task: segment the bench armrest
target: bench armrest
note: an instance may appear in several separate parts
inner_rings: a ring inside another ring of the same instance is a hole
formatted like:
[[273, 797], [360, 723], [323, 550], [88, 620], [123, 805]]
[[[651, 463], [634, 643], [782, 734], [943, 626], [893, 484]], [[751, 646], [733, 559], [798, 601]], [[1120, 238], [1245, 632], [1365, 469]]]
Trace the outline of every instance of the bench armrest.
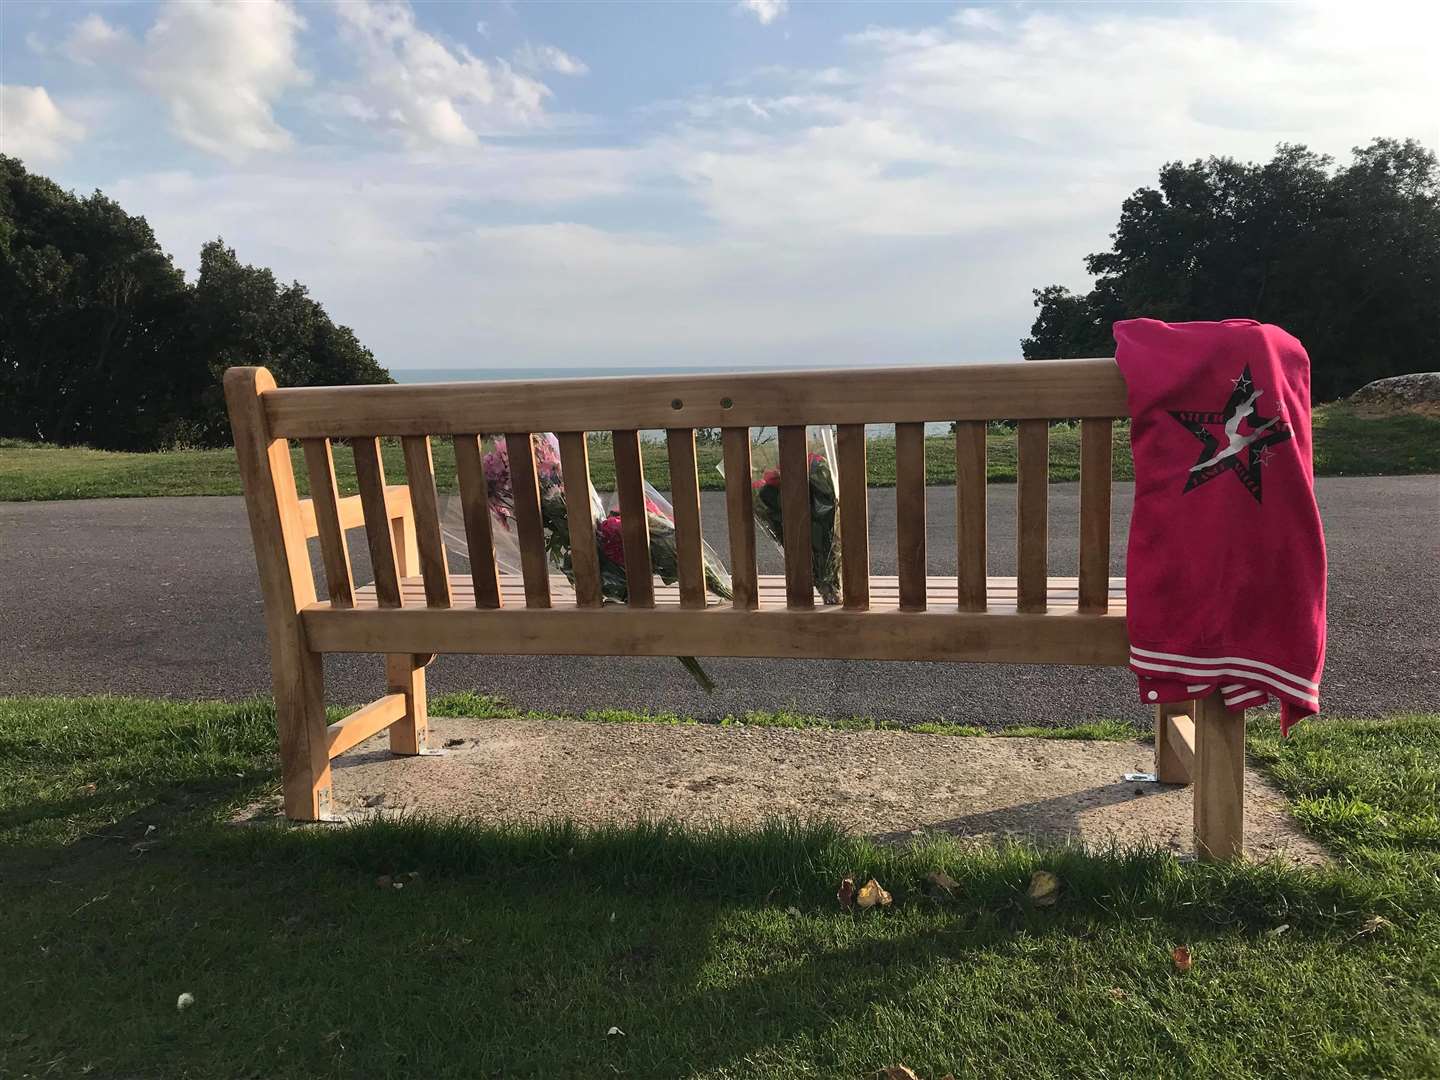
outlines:
[[[412, 514], [410, 494], [408, 485], [387, 485], [386, 490], [387, 513], [390, 520], [409, 518]], [[361, 527], [364, 523], [363, 512], [359, 495], [353, 495], [339, 499], [338, 512], [342, 529]], [[312, 498], [298, 500], [302, 525], [307, 539], [318, 537], [318, 527]]]

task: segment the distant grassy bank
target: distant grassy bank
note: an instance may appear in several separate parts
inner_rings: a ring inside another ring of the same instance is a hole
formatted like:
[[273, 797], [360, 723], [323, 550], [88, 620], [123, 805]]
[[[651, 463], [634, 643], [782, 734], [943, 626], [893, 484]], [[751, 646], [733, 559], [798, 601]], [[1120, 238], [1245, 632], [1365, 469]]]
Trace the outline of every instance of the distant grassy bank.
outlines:
[[[110, 497], [228, 495], [241, 493], [232, 449], [123, 453], [0, 440], [0, 501], [38, 501]], [[1440, 419], [1419, 415], [1366, 416], [1344, 402], [1317, 407], [1314, 416], [1316, 474], [1328, 476], [1440, 473]], [[1049, 474], [1053, 482], [1075, 481], [1079, 470], [1079, 425], [1060, 425], [1051, 429]], [[996, 427], [987, 438], [989, 480], [1012, 483], [1015, 477], [1015, 439], [1012, 431]], [[869, 484], [877, 488], [895, 485], [894, 439], [876, 436], [868, 444]], [[927, 438], [927, 478], [933, 484], [953, 484], [955, 473], [953, 440], [943, 435]], [[613, 461], [608, 440], [596, 437], [591, 444], [592, 478], [598, 490], [613, 490]], [[699, 445], [700, 483], [705, 490], [722, 490], [720, 445], [706, 442]], [[437, 483], [444, 492], [455, 490], [453, 449], [447, 440], [435, 439], [434, 454]], [[1114, 428], [1114, 478], [1132, 479], [1128, 424], [1120, 422]], [[647, 445], [646, 476], [657, 488], [668, 489], [669, 475], [663, 445]], [[355, 492], [353, 461], [347, 447], [336, 446], [337, 479], [345, 493]], [[398, 481], [404, 474], [399, 444], [386, 444], [385, 459], [388, 476]], [[297, 448], [293, 453], [301, 493], [309, 493], [302, 458]]]

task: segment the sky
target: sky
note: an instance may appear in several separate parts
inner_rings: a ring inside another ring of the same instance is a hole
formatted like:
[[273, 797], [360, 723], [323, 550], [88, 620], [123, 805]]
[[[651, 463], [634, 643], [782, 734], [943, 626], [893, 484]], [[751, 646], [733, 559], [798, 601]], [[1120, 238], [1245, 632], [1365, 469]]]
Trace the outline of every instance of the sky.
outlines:
[[193, 276], [201, 244], [220, 235], [245, 260], [301, 282], [391, 368], [514, 368], [913, 363], [1015, 359], [1033, 316], [1031, 290], [1053, 283], [1086, 288], [1082, 256], [1106, 247], [1123, 199], [1170, 161], [1220, 155], [1263, 161], [1279, 142], [1300, 142], [1343, 159], [1374, 136], [1415, 137], [1440, 150], [1440, 4], [945, 4], [762, 0], [648, 3], [359, 0], [105, 3], [4, 0], [0, 5], [0, 149], [81, 194], [98, 188], [147, 220], [175, 262]]

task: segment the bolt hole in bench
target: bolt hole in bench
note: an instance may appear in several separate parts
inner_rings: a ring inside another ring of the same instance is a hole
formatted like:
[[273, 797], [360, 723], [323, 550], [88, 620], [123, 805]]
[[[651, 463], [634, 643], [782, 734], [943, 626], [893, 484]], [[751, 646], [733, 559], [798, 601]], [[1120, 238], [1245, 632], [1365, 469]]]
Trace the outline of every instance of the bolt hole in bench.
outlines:
[[[260, 576], [271, 648], [286, 814], [297, 821], [325, 817], [330, 800], [332, 758], [384, 729], [396, 754], [420, 754], [426, 741], [425, 665], [435, 653], [803, 658], [1128, 666], [1124, 580], [1109, 577], [1113, 419], [1126, 417], [1125, 383], [1112, 359], [963, 366], [454, 384], [279, 388], [265, 368], [231, 368], [225, 386]], [[1156, 773], [1163, 783], [1195, 783], [1195, 839], [1200, 856], [1227, 860], [1243, 852], [1243, 717], [1210, 698], [1156, 709]], [[610, 433], [630, 595], [626, 604], [603, 601], [594, 545], [574, 544], [574, 584], [552, 573], [546, 555], [535, 461], [530, 433], [556, 432], [566, 490], [570, 535], [593, 534], [586, 435]], [[841, 545], [841, 604], [818, 604], [811, 566], [806, 428], [835, 424]], [[1047, 574], [1049, 423], [1073, 418], [1081, 427], [1078, 577]], [[1016, 421], [1017, 575], [1006, 579], [986, 574], [986, 434], [988, 421]], [[927, 574], [925, 424], [954, 421], [958, 570], [952, 578]], [[695, 429], [721, 428], [733, 600], [708, 597], [704, 584]], [[875, 423], [895, 424], [897, 575], [869, 574], [865, 430]], [[758, 575], [750, 457], [755, 428], [777, 428], [787, 542], [781, 576]], [[675, 586], [656, 585], [651, 575], [640, 431], [665, 430], [679, 576]], [[325, 723], [321, 656], [334, 651], [383, 654], [389, 693], [335, 725]], [[522, 574], [497, 573], [480, 439], [484, 433], [507, 436]], [[432, 439], [451, 440], [472, 575], [448, 573], [431, 455]], [[345, 531], [363, 525], [374, 572], [373, 585], [354, 585]], [[359, 495], [342, 498], [337, 491], [331, 439], [352, 446]], [[388, 484], [379, 447], [386, 436], [402, 441], [405, 483]], [[306, 545], [319, 538], [329, 600], [319, 601]], [[298, 499], [290, 443], [302, 446], [312, 498]]]

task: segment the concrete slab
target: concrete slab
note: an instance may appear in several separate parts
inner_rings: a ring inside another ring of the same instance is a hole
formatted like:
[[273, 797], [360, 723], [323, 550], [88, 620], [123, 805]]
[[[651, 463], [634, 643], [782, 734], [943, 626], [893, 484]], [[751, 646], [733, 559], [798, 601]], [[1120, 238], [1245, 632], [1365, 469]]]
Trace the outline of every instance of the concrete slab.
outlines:
[[[1050, 841], [1076, 840], [1090, 846], [1147, 844], [1191, 855], [1192, 788], [1122, 781], [1125, 773], [1151, 770], [1152, 750], [1144, 743], [938, 736], [894, 731], [845, 732], [706, 725], [612, 724], [575, 721], [468, 719], [432, 719], [431, 745], [445, 749], [438, 755], [403, 759], [390, 755], [383, 733], [335, 762], [333, 797], [342, 819], [394, 813], [473, 816], [495, 822], [565, 818], [587, 823], [624, 823], [640, 818], [749, 824], [772, 816], [833, 819], [852, 831], [894, 841], [931, 831], [979, 841], [1016, 837]], [[1324, 849], [1297, 829], [1279, 793], [1251, 770], [1246, 777], [1246, 846], [1251, 856], [1311, 864], [1327, 859]], [[278, 802], [249, 810], [251, 820], [279, 814]]]

